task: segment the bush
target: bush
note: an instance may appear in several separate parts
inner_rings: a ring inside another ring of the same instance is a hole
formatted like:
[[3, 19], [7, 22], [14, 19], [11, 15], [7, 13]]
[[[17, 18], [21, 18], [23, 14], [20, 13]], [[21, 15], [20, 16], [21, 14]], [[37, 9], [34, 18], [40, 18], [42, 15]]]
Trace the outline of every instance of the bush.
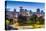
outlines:
[[6, 25], [7, 25], [11, 22], [8, 20], [5, 21]]

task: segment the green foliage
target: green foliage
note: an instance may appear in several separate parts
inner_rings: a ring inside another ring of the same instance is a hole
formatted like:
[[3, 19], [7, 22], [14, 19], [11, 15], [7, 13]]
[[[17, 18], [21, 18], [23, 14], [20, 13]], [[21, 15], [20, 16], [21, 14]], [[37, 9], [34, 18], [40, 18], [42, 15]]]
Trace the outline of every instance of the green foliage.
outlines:
[[8, 20], [4, 21], [6, 22], [6, 26], [7, 25], [11, 22]]

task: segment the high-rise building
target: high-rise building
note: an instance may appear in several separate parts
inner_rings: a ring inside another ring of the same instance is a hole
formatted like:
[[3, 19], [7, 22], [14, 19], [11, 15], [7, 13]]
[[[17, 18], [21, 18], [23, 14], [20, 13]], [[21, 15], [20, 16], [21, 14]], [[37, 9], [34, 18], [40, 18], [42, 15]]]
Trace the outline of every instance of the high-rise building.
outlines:
[[38, 7], [37, 12], [38, 13], [40, 13], [40, 9]]
[[41, 10], [41, 14], [44, 14], [44, 12], [45, 11]]
[[20, 7], [20, 12], [23, 12], [24, 11], [23, 7]]
[[30, 12], [31, 13], [32, 13], [31, 9]]
[[25, 9], [25, 12], [27, 12], [27, 9]]
[[14, 12], [16, 12], [16, 9], [14, 9]]

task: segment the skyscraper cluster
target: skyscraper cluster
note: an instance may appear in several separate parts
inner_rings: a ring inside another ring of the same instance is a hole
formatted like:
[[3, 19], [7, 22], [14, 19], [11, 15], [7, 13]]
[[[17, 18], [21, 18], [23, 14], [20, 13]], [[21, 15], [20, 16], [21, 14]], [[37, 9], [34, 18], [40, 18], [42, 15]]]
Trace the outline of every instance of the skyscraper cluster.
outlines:
[[7, 18], [9, 16], [14, 17], [10, 15], [13, 15], [14, 14], [18, 16], [21, 14], [23, 16], [28, 16], [26, 17], [31, 16], [34, 14], [35, 14], [39, 16], [44, 16], [45, 12], [44, 11], [39, 9], [40, 8], [36, 9], [36, 12], [33, 12], [31, 9], [30, 11], [26, 9], [23, 9], [23, 7], [20, 7], [20, 12], [16, 12], [16, 9], [12, 10], [14, 11], [8, 11], [10, 10], [6, 9], [6, 15], [8, 15]]

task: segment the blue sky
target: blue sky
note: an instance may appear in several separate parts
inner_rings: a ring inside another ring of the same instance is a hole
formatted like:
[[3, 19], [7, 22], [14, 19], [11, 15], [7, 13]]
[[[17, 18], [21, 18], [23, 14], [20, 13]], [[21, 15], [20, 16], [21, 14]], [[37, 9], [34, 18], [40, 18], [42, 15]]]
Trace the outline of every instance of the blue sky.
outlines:
[[5, 0], [8, 1], [16, 1], [14, 0]]
[[32, 2], [26, 2], [14, 1], [7, 1], [7, 8], [10, 8], [10, 11], [13, 11], [14, 7], [18, 12], [20, 8], [18, 7], [22, 6], [24, 8], [22, 9], [33, 10], [31, 11], [35, 12], [37, 8], [40, 8], [40, 10], [44, 10], [44, 5], [46, 4], [42, 3]]

